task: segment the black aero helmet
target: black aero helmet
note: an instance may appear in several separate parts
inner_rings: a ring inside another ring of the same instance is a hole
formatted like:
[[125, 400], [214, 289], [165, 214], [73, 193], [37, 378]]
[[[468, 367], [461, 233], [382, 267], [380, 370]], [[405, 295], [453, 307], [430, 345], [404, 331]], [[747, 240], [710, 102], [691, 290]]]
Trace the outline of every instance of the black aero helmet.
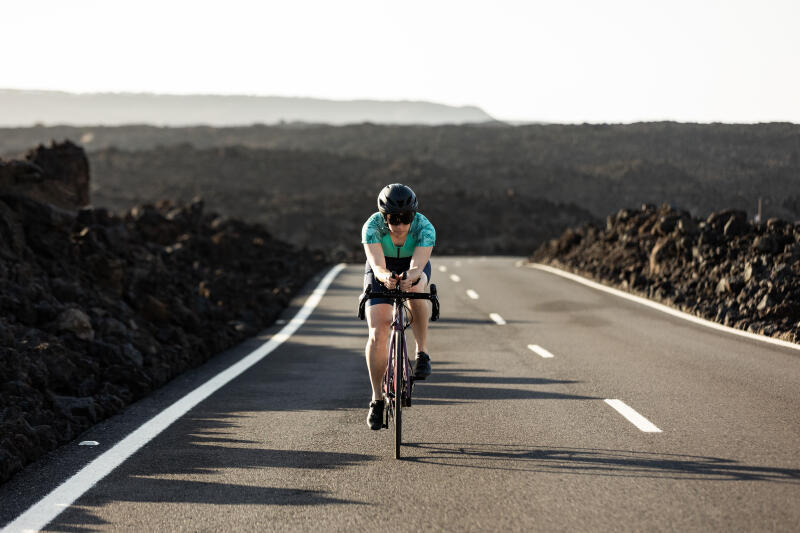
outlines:
[[382, 215], [406, 212], [416, 212], [418, 207], [417, 197], [411, 188], [402, 184], [396, 183], [387, 186], [382, 189], [378, 197], [378, 209]]

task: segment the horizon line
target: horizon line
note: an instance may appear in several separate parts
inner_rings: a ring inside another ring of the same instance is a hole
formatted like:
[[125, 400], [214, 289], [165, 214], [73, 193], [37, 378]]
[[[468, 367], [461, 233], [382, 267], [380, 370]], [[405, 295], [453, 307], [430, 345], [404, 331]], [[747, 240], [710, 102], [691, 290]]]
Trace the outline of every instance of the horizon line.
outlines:
[[[116, 91], [112, 90], [100, 91], [75, 91], [59, 89], [24, 88], [0, 87], [0, 93], [45, 94], [56, 94], [80, 96], [147, 96], [172, 98], [189, 97], [240, 98], [292, 100], [310, 100], [318, 102], [346, 103], [421, 104], [440, 106], [455, 109], [475, 109], [486, 115], [489, 119], [481, 122], [461, 123], [443, 123], [439, 125], [454, 124], [466, 125], [471, 124], [502, 123], [511, 126], [536, 125], [627, 125], [647, 123], [654, 123], [750, 125], [769, 124], [800, 124], [791, 120], [771, 118], [765, 119], [728, 121], [719, 119], [702, 120], [661, 117], [640, 117], [632, 119], [596, 120], [551, 120], [539, 118], [513, 118], [493, 115], [477, 104], [454, 104], [431, 100], [413, 99], [390, 99], [363, 97], [340, 98], [300, 95], [291, 96], [287, 95], [247, 93], [172, 92], [135, 91], [131, 90]], [[1, 128], [47, 126], [45, 127], [68, 126], [80, 127], [85, 126], [163, 125], [147, 122], [129, 122], [117, 124], [49, 123], [41, 120], [27, 125], [0, 125]], [[243, 123], [233, 122], [228, 125], [211, 127], [236, 127], [258, 125], [278, 125], [282, 123], [348, 125], [366, 123], [393, 125], [415, 125], [410, 123], [379, 122], [367, 121], [339, 124], [320, 122], [288, 121]], [[175, 127], [209, 126], [208, 123], [199, 122], [168, 126]], [[418, 123], [422, 125], [432, 125], [428, 123]]]

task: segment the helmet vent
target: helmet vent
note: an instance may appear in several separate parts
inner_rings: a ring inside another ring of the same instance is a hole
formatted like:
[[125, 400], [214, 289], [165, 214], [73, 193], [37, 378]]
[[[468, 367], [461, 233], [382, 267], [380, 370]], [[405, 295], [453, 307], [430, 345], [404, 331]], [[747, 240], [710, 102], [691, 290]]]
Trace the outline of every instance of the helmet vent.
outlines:
[[395, 183], [387, 186], [381, 191], [378, 197], [378, 207], [380, 212], [385, 215], [391, 213], [397, 213], [403, 211], [417, 212], [418, 204], [417, 198], [413, 191], [410, 187], [399, 183]]

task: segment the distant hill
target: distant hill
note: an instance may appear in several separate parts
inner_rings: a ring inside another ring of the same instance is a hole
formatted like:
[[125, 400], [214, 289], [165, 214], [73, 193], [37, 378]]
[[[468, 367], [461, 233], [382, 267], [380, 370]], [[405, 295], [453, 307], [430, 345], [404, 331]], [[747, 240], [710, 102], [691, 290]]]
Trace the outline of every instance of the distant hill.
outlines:
[[321, 123], [338, 125], [368, 122], [386, 124], [458, 124], [490, 122], [495, 120], [481, 109], [473, 106], [457, 107], [421, 101], [385, 101], [363, 100], [339, 101], [305, 98], [253, 96], [191, 95], [169, 95], [142, 93], [105, 93], [79, 94], [63, 92], [0, 89], [0, 126], [9, 127], [39, 124], [101, 125], [148, 124], [164, 126], [208, 125], [213, 126], [226, 126], [291, 122]]
[[[259, 150], [285, 150], [333, 154], [376, 161], [394, 170], [392, 179], [414, 185], [427, 182], [451, 191], [491, 190], [578, 206], [598, 217], [644, 203], [660, 204], [666, 202], [700, 217], [727, 207], [742, 210], [754, 217], [761, 197], [763, 219], [774, 217], [800, 222], [800, 125], [784, 123], [750, 124], [688, 124], [664, 122], [660, 123], [508, 126], [498, 123], [475, 125], [388, 125], [362, 124], [342, 126], [295, 124], [279, 126], [165, 128], [152, 126], [0, 128], [0, 157], [17, 156], [40, 143], [70, 139], [86, 148], [95, 185], [124, 172], [133, 191], [141, 180], [137, 175], [151, 172], [152, 155], [145, 153], [162, 147], [187, 146], [198, 150], [236, 146]], [[233, 166], [232, 158], [209, 163], [208, 172], [225, 172]], [[173, 157], [174, 172], [164, 167], [166, 175], [177, 175], [183, 162], [192, 160], [178, 151]], [[336, 162], [328, 162], [310, 175], [327, 176]], [[111, 151], [142, 152], [138, 157], [110, 157]], [[149, 198], [190, 199], [166, 194]], [[257, 158], [253, 159], [255, 173], [261, 168]]]

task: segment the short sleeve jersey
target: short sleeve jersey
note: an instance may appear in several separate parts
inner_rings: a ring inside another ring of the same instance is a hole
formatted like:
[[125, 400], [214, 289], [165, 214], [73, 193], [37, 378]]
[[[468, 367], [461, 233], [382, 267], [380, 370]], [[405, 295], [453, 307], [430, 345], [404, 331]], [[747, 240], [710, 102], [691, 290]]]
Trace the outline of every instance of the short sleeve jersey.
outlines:
[[417, 246], [423, 247], [434, 246], [436, 237], [435, 229], [428, 219], [420, 213], [416, 213], [411, 223], [405, 243], [399, 247], [393, 244], [390, 233], [383, 216], [380, 212], [376, 212], [366, 221], [362, 228], [362, 243], [368, 244], [377, 243], [381, 244], [385, 256], [399, 258], [411, 257]]

